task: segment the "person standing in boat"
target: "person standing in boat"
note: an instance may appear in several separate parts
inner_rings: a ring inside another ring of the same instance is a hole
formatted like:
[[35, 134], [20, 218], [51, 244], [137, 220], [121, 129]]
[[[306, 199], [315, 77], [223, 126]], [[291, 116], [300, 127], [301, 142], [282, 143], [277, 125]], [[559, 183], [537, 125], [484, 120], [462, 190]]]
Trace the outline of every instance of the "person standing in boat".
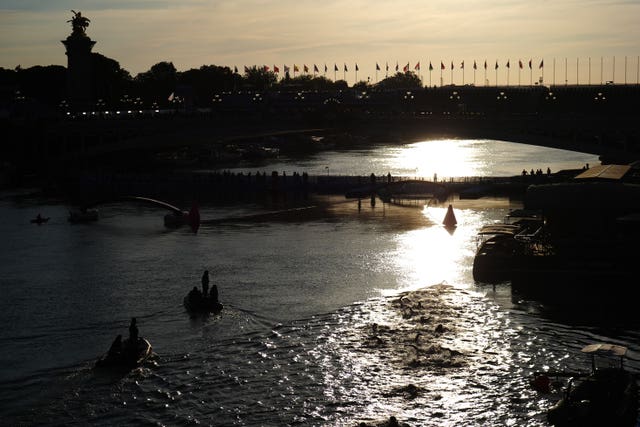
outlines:
[[213, 284], [211, 287], [210, 298], [213, 303], [218, 304], [218, 289], [216, 284]]
[[129, 345], [132, 346], [136, 346], [139, 338], [139, 331], [137, 325], [137, 321], [135, 317], [132, 317], [131, 320], [129, 327]]
[[209, 278], [209, 274], [208, 270], [205, 270], [202, 276], [201, 283], [202, 281], [202, 285], [203, 297], [205, 298], [208, 296], [210, 279]]

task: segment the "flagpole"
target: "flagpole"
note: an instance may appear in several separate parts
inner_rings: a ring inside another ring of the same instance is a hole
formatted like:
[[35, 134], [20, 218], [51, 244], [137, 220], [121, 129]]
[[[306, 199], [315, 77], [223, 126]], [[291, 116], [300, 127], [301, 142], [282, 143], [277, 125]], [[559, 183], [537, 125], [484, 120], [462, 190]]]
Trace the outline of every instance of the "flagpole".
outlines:
[[588, 60], [588, 84], [590, 87], [591, 83], [591, 57], [589, 57]]
[[603, 57], [601, 56], [600, 66], [601, 70], [600, 71], [600, 85], [604, 84], [603, 83]]
[[532, 65], [532, 60], [531, 58], [529, 62], [530, 74], [530, 86], [534, 85], [533, 84], [532, 81], [532, 71], [533, 63]]
[[627, 56], [625, 56], [625, 64], [624, 81], [625, 86], [627, 83]]
[[568, 85], [568, 64], [567, 60], [568, 61], [567, 57], [565, 57], [565, 86]]
[[518, 70], [518, 86], [521, 86], [521, 70], [520, 63], [521, 65], [521, 60], [519, 60], [518, 67], [519, 67]]
[[485, 58], [484, 69], [484, 86], [487, 86], [488, 81], [487, 80], [487, 63]]
[[555, 87], [556, 83], [556, 60], [554, 56], [553, 61], [553, 84]]
[[496, 82], [495, 84], [497, 88], [498, 85], [498, 63], [496, 59], [495, 73], [496, 77]]
[[579, 57], [577, 57], [576, 62], [576, 85], [579, 85]]
[[462, 84], [464, 87], [465, 79], [464, 64], [464, 60], [462, 63]]
[[476, 86], [476, 75], [477, 65], [475, 60], [474, 59], [474, 63], [473, 80], [473, 85]]
[[450, 72], [451, 76], [451, 80], [450, 81], [452, 86], [454, 84], [453, 79], [453, 60], [451, 63], [451, 68]]
[[613, 72], [612, 81], [615, 85], [615, 55], [613, 58]]

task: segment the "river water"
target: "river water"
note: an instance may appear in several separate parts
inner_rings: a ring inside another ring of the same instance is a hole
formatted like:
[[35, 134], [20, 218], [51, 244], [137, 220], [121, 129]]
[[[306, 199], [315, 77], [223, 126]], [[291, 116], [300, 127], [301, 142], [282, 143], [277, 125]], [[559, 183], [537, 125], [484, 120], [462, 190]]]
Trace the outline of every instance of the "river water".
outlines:
[[[568, 316], [567, 312], [512, 293], [509, 283], [490, 286], [473, 282], [471, 270], [478, 229], [486, 223], [501, 220], [510, 209], [522, 206], [518, 200], [497, 199], [430, 201], [426, 206], [403, 207], [367, 201], [360, 206], [344, 197], [321, 195], [308, 200], [315, 208], [281, 219], [203, 224], [196, 235], [188, 229], [167, 230], [163, 225], [164, 210], [121, 202], [102, 206], [97, 223], [72, 225], [67, 222], [68, 204], [22, 190], [2, 193], [0, 205], [2, 243], [0, 285], [0, 425], [70, 425], [355, 426], [364, 421], [371, 424], [394, 417], [412, 426], [546, 426], [545, 411], [559, 396], [534, 392], [526, 381], [533, 370], [586, 370], [590, 365], [578, 352], [584, 344], [604, 340], [630, 347], [629, 369], [640, 371], [638, 328], [636, 323], [616, 320], [614, 307], [599, 307], [595, 316]], [[377, 146], [367, 150], [326, 151], [302, 158], [274, 160], [262, 165], [242, 165], [233, 171], [273, 170], [314, 174], [432, 176], [517, 175], [523, 169], [557, 170], [599, 163], [594, 155], [487, 140], [451, 140]], [[130, 317], [137, 316], [140, 333], [155, 347], [153, 360], [124, 376], [103, 375], [91, 369], [97, 358], [106, 351], [115, 335], [126, 334]], [[197, 284], [204, 269], [208, 269], [226, 308], [217, 316], [191, 318], [182, 307], [183, 296]], [[257, 204], [201, 205], [201, 219], [240, 217], [267, 209]], [[453, 204], [459, 227], [450, 233], [441, 226], [448, 204]], [[29, 223], [39, 212], [52, 219], [40, 226]]]

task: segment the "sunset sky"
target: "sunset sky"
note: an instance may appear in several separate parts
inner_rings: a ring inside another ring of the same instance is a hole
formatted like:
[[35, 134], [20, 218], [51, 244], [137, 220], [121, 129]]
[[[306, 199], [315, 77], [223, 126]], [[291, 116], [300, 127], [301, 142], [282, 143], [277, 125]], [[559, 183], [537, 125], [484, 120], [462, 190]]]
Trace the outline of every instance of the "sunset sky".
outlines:
[[[640, 1], [635, 0], [413, 0], [382, 1], [240, 0], [227, 1], [208, 0], [75, 0], [0, 0], [0, 67], [8, 68], [55, 64], [66, 65], [64, 46], [59, 42], [70, 34], [71, 8], [92, 20], [86, 32], [96, 43], [94, 51], [116, 60], [134, 76], [161, 61], [171, 61], [180, 72], [205, 65], [236, 66], [241, 72], [244, 66], [260, 65], [300, 67], [317, 65], [323, 75], [325, 63], [330, 68], [327, 77], [334, 79], [333, 67], [337, 64], [340, 70], [334, 77], [344, 78], [344, 63], [349, 68], [346, 77], [350, 84], [355, 82], [355, 63], [359, 68], [357, 79], [375, 81], [384, 78], [386, 62], [393, 73], [397, 61], [400, 69], [409, 62], [411, 70], [420, 62], [420, 74], [425, 84], [440, 84], [440, 61], [448, 67], [442, 73], [443, 84], [463, 84], [461, 62], [465, 62], [464, 83], [474, 83], [473, 60], [479, 63], [474, 82], [479, 85], [485, 81], [484, 61], [489, 62], [486, 77], [493, 85], [497, 77], [499, 84], [526, 84], [543, 76], [545, 84], [601, 82], [615, 79], [616, 83], [637, 83], [640, 48]], [[432, 74], [428, 70], [429, 61], [435, 66]], [[519, 59], [525, 64], [521, 71], [518, 66]], [[375, 63], [380, 64], [381, 70], [376, 74]], [[527, 68], [530, 58], [534, 67]], [[545, 68], [538, 69], [543, 59]]]

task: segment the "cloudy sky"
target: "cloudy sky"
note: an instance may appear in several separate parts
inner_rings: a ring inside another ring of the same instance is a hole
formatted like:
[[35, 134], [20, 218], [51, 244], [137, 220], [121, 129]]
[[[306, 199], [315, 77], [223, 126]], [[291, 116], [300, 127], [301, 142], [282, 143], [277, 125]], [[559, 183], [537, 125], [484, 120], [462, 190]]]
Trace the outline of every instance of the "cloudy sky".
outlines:
[[[93, 50], [116, 60], [133, 75], [147, 70], [158, 61], [170, 61], [181, 71], [205, 65], [246, 66], [257, 65], [301, 67], [317, 65], [323, 75], [325, 63], [329, 67], [328, 78], [346, 78], [351, 84], [356, 80], [355, 63], [359, 68], [357, 80], [380, 80], [385, 75], [385, 64], [389, 64], [390, 72], [409, 63], [412, 71], [420, 61], [420, 74], [425, 84], [453, 83], [482, 83], [486, 77], [490, 82], [526, 84], [543, 76], [545, 83], [595, 83], [615, 79], [616, 83], [637, 83], [640, 51], [640, 0], [366, 0], [178, 0], [0, 0], [0, 67], [8, 68], [55, 64], [67, 65], [62, 41], [70, 34], [71, 8], [92, 20], [86, 32], [97, 43]], [[472, 67], [474, 60], [479, 64], [475, 75]], [[434, 72], [428, 72], [429, 61], [434, 65]], [[440, 70], [441, 61], [447, 66], [445, 72]], [[485, 74], [484, 60], [490, 64]], [[531, 71], [527, 65], [531, 58], [533, 65]], [[340, 71], [333, 75], [336, 63]], [[525, 65], [519, 70], [519, 59]], [[376, 62], [382, 69], [376, 73]], [[538, 66], [544, 60], [543, 70]]]

